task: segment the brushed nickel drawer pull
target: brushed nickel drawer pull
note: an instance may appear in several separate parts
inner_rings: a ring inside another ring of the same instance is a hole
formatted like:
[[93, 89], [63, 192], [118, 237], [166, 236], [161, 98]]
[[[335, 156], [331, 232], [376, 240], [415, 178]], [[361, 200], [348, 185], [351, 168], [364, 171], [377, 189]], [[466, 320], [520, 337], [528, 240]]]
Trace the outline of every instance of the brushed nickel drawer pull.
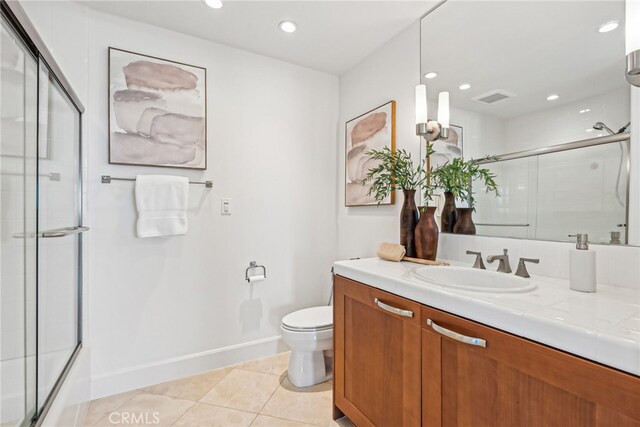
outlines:
[[377, 298], [375, 298], [374, 301], [378, 307], [384, 310], [401, 316], [406, 317], [412, 318], [414, 314], [412, 311], [397, 308], [384, 303]]
[[431, 326], [432, 329], [438, 333], [460, 342], [471, 345], [482, 347], [486, 347], [487, 342], [483, 339], [472, 337], [466, 336], [447, 329], [442, 327], [438, 325], [430, 319], [427, 319], [427, 325]]

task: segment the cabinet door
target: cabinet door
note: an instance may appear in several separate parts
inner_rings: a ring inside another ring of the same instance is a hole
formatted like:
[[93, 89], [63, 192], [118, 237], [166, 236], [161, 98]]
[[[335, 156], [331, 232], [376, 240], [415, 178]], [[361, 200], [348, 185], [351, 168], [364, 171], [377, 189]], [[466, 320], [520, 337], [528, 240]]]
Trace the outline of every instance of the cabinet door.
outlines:
[[337, 410], [347, 415], [357, 426], [418, 426], [421, 422], [421, 354], [420, 305], [416, 303], [344, 278], [335, 276], [334, 322], [335, 366], [334, 377], [334, 397]]
[[422, 319], [423, 426], [563, 426], [640, 426], [640, 378], [562, 352], [431, 308], [423, 308]]

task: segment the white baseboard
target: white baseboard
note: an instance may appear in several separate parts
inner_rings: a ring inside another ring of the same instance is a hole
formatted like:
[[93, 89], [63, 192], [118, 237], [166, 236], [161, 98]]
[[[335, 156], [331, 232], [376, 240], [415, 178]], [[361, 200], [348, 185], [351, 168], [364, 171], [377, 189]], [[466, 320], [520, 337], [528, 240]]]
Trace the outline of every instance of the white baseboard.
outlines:
[[279, 335], [267, 338], [207, 351], [136, 366], [93, 377], [91, 381], [91, 399], [95, 399], [156, 384], [204, 372], [210, 370], [265, 357], [289, 350]]

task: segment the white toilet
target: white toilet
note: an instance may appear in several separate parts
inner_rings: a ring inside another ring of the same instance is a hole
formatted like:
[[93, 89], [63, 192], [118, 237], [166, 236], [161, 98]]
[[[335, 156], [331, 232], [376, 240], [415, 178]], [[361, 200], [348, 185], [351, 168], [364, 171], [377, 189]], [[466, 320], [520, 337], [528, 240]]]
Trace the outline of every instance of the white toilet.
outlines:
[[295, 387], [306, 387], [326, 381], [332, 377], [333, 363], [333, 306], [320, 306], [303, 309], [286, 315], [282, 320], [281, 328], [283, 341], [292, 349], [288, 370], [288, 378]]

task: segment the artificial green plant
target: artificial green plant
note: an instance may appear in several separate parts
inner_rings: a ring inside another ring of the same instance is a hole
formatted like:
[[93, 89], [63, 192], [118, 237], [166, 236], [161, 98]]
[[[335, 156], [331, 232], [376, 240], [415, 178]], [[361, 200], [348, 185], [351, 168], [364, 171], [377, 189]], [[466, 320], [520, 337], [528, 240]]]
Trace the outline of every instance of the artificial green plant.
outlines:
[[[489, 169], [483, 168], [474, 160], [465, 161], [461, 158], [454, 158], [454, 159], [431, 171], [431, 178], [434, 182], [434, 186], [442, 189], [453, 194], [455, 198], [468, 201], [470, 207], [475, 209], [474, 205], [475, 201], [472, 183], [476, 181], [482, 182], [486, 192], [494, 192], [496, 196], [499, 196], [495, 179], [496, 175], [492, 173]], [[480, 160], [490, 159], [492, 157], [486, 157]]]

